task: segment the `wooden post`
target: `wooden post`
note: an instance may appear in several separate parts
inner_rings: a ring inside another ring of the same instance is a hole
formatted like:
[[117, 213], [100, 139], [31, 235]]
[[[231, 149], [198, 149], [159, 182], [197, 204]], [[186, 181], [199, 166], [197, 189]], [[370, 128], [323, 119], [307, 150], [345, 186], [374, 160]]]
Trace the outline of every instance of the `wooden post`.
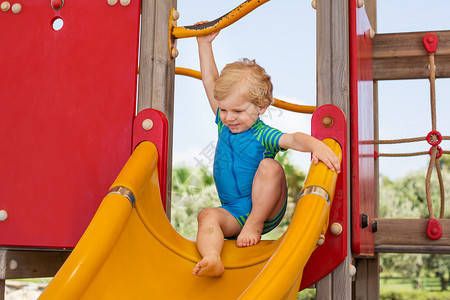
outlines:
[[[348, 1], [342, 0], [338, 1], [326, 0], [317, 1], [317, 74], [317, 104], [321, 105], [329, 103], [337, 106], [342, 109], [346, 116], [350, 116], [350, 109], [349, 88], [350, 84], [349, 77], [349, 14]], [[349, 266], [352, 260], [350, 240], [351, 235], [350, 230], [351, 229], [350, 218], [348, 218], [348, 255], [344, 262], [330, 274], [316, 284], [317, 300], [330, 299], [351, 299], [352, 285], [352, 279], [349, 273]], [[348, 174], [348, 190], [350, 190], [350, 185], [351, 181], [350, 174]], [[349, 211], [351, 206], [349, 197], [347, 206]], [[349, 164], [346, 169], [351, 170]], [[347, 145], [347, 149], [350, 149], [350, 145]], [[350, 210], [347, 216], [351, 216]]]
[[354, 285], [353, 299], [364, 300], [375, 300], [379, 299], [379, 257], [377, 253], [373, 258], [360, 258], [356, 259], [356, 273]]
[[174, 59], [170, 58], [168, 42], [168, 31], [169, 17], [171, 9], [176, 7], [176, 0], [142, 0], [142, 12], [141, 35], [139, 78], [138, 103], [138, 112], [144, 109], [151, 108], [159, 110], [165, 114], [169, 121], [169, 147], [167, 173], [167, 186], [162, 188], [167, 188], [166, 213], [170, 219], [170, 211], [171, 203], [170, 199], [171, 192], [173, 129], [173, 115], [175, 63]]
[[0, 300], [4, 300], [5, 299], [6, 285], [6, 279], [5, 281], [6, 275], [6, 251], [2, 251], [0, 248]]
[[0, 279], [0, 300], [4, 300], [5, 299], [6, 287], [6, 283], [4, 279]]

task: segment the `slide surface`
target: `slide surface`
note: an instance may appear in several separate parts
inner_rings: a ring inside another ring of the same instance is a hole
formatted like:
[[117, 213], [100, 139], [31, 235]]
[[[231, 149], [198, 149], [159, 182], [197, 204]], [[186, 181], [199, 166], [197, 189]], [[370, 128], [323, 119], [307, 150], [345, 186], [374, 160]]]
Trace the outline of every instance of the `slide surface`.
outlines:
[[[168, 221], [161, 204], [157, 167], [158, 153], [152, 142], [142, 142], [135, 150], [113, 185], [110, 193], [106, 196], [88, 228], [68, 259], [39, 299], [222, 299], [295, 299], [301, 282], [303, 269], [315, 248], [320, 234], [326, 230], [331, 202], [317, 192], [310, 193], [304, 192], [298, 203], [294, 216], [286, 233], [276, 241], [261, 241], [258, 245], [246, 248], [237, 248], [234, 241], [226, 241], [222, 255], [226, 270], [222, 278], [201, 278], [191, 274], [195, 265], [200, 259], [195, 243], [179, 235]], [[326, 165], [312, 165], [303, 189], [307, 190], [308, 186], [318, 186], [328, 194], [329, 200], [333, 199], [337, 174], [327, 169]], [[341, 158], [341, 149], [338, 143], [331, 139], [323, 140]]]

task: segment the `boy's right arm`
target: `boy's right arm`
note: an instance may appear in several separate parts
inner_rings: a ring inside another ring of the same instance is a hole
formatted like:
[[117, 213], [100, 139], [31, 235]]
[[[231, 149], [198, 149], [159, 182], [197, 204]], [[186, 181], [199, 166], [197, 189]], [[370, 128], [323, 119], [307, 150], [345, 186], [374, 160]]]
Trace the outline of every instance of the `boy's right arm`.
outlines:
[[198, 46], [199, 48], [200, 66], [202, 77], [202, 81], [212, 110], [216, 115], [218, 107], [218, 103], [214, 96], [214, 91], [215, 81], [219, 78], [219, 74], [214, 58], [212, 47], [212, 42], [219, 32], [218, 31], [205, 36], [201, 36], [197, 37]]
[[319, 161], [322, 161], [327, 167], [333, 171], [340, 173], [340, 161], [332, 150], [326, 145], [321, 141], [307, 134], [299, 132], [289, 134], [284, 134], [280, 137], [279, 142], [280, 147], [286, 149], [292, 149], [297, 151], [306, 152], [311, 152], [314, 164], [318, 164]]

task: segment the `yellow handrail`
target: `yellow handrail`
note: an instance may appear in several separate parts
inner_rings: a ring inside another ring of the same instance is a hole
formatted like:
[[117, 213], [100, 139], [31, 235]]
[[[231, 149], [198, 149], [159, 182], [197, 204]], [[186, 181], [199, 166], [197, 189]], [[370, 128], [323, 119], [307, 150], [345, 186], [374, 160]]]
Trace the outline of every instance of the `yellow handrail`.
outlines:
[[[295, 299], [299, 288], [303, 273], [303, 269], [312, 253], [318, 245], [316, 244], [321, 233], [325, 234], [328, 224], [330, 209], [333, 201], [338, 175], [335, 171], [331, 171], [324, 163], [320, 162], [316, 165], [312, 163], [289, 227], [285, 234], [283, 242], [278, 248], [276, 252], [264, 267], [264, 270], [254, 279], [252, 283], [242, 295], [239, 299], [256, 299], [260, 300], [279, 299]], [[342, 161], [342, 150], [338, 142], [332, 139], [324, 139], [323, 141], [336, 155]], [[312, 188], [318, 189], [315, 192]]]
[[243, 17], [256, 8], [271, 0], [248, 0], [241, 4], [237, 7], [228, 13], [217, 19], [216, 20], [198, 25], [174, 27], [172, 33], [172, 37], [176, 39], [179, 38], [185, 38], [197, 36], [206, 35], [218, 30], [220, 30], [232, 24]]
[[[300, 105], [291, 103], [281, 100], [274, 98], [274, 102], [272, 105], [279, 108], [294, 112], [309, 114], [313, 114], [316, 109], [316, 106], [312, 106]], [[186, 68], [179, 67], [175, 67], [175, 74], [187, 76], [199, 79], [201, 80], [201, 72], [199, 71], [194, 70]]]

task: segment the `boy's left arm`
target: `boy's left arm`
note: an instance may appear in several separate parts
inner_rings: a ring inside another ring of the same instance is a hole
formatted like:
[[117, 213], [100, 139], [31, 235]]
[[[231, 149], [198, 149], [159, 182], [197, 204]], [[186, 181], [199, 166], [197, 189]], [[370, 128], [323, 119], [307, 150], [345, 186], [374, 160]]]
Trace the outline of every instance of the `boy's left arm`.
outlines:
[[283, 134], [280, 138], [279, 143], [280, 147], [286, 149], [290, 149], [303, 152], [311, 152], [314, 164], [318, 164], [319, 161], [321, 161], [331, 170], [340, 173], [340, 164], [339, 160], [333, 151], [321, 141], [309, 135], [299, 132], [295, 133], [289, 134]]

